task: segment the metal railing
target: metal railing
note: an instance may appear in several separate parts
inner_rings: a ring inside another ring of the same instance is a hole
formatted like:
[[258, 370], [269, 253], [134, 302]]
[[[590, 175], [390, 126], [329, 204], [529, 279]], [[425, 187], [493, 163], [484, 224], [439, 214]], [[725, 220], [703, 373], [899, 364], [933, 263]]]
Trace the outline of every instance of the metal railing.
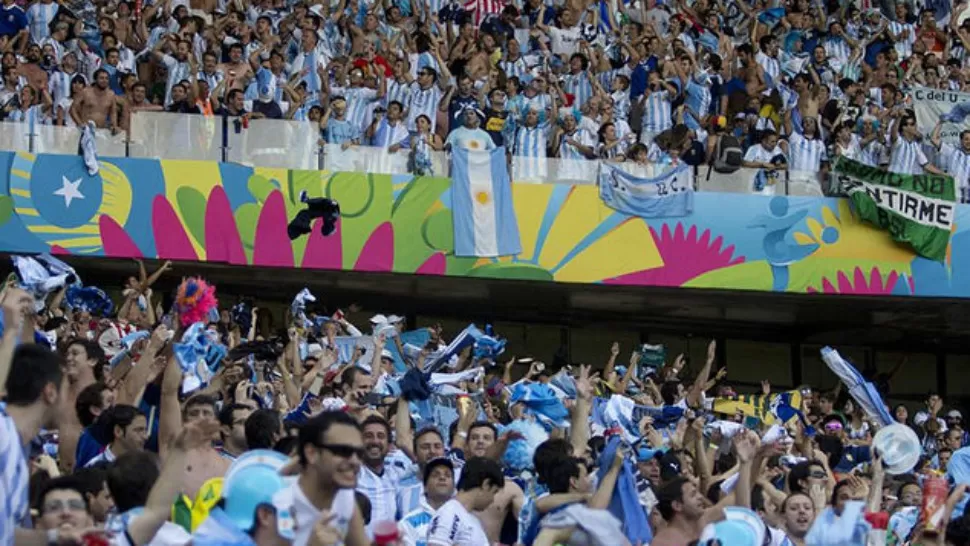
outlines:
[[[100, 156], [229, 162], [251, 166], [311, 170], [367, 172], [377, 174], [409, 174], [408, 149], [392, 153], [381, 147], [356, 146], [346, 147], [322, 143], [316, 124], [302, 121], [230, 118], [159, 112], [135, 112], [131, 114], [130, 132], [113, 134], [106, 130], [97, 130], [97, 149]], [[774, 184], [759, 192], [754, 190], [754, 180], [759, 170], [742, 168], [732, 173], [718, 173], [702, 165], [695, 170], [695, 189], [699, 191], [779, 195], [824, 196], [817, 172], [784, 171]], [[595, 185], [601, 163], [597, 160], [571, 160], [512, 156], [511, 179], [517, 183]], [[77, 154], [80, 132], [78, 128], [8, 122], [0, 122], [0, 150], [63, 154]], [[666, 166], [624, 162], [614, 164], [634, 175], [650, 177], [659, 175]], [[448, 155], [444, 152], [432, 152], [433, 173], [443, 177], [448, 171]]]

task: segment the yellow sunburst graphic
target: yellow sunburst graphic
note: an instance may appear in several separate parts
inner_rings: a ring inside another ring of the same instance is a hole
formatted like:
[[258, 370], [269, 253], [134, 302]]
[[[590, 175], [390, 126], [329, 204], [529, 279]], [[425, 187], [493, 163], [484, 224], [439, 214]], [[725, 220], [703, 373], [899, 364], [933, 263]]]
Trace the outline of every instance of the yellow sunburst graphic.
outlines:
[[819, 245], [818, 250], [812, 254], [812, 258], [843, 259], [850, 259], [861, 261], [908, 263], [913, 259], [913, 251], [909, 248], [893, 241], [887, 231], [862, 221], [852, 213], [847, 199], [838, 199], [838, 213], [825, 204], [821, 209], [822, 223], [811, 217], [806, 218], [808, 233], [794, 232], [793, 237], [799, 245]]

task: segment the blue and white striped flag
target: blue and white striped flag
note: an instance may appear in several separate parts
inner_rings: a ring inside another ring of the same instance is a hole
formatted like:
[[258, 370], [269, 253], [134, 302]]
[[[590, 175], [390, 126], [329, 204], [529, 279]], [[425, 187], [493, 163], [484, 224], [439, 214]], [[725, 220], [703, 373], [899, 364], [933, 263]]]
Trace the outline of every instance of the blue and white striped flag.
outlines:
[[435, 352], [428, 356], [425, 365], [424, 372], [429, 373], [436, 372], [448, 362], [452, 357], [457, 355], [466, 348], [474, 345], [475, 342], [485, 334], [472, 323], [462, 331], [456, 335], [446, 347]]
[[452, 206], [455, 254], [459, 256], [494, 257], [518, 254], [522, 250], [512, 198], [512, 194], [504, 146], [488, 152], [455, 148], [452, 154]]
[[850, 362], [842, 358], [840, 354], [834, 349], [826, 346], [821, 349], [821, 357], [832, 372], [838, 376], [848, 389], [850, 395], [868, 416], [879, 422], [879, 426], [886, 426], [894, 422], [887, 407], [874, 385], [866, 380]]
[[684, 164], [660, 176], [650, 179], [636, 177], [607, 163], [602, 163], [599, 176], [599, 190], [601, 198], [607, 206], [625, 214], [647, 218], [686, 216], [692, 213], [694, 196], [692, 167]]

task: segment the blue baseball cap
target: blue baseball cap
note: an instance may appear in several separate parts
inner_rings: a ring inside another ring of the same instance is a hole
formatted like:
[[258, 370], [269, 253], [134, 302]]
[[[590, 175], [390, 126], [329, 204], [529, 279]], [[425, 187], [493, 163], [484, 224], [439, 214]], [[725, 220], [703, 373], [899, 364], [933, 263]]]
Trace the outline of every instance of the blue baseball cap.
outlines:
[[662, 448], [654, 449], [646, 447], [640, 447], [637, 452], [637, 458], [638, 462], [644, 462], [653, 459], [657, 459], [661, 458], [664, 454], [666, 450]]

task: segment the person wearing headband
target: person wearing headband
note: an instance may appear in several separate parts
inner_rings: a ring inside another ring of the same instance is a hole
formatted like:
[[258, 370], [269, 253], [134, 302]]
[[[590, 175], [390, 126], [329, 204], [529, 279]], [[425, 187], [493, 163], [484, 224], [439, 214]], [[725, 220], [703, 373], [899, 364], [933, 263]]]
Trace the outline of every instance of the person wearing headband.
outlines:
[[472, 151], [489, 151], [496, 148], [495, 143], [489, 133], [480, 128], [481, 119], [485, 116], [482, 112], [473, 106], [468, 105], [456, 115], [456, 120], [461, 120], [464, 124], [450, 133], [445, 143], [446, 150], [452, 150], [456, 148], [461, 148]]

